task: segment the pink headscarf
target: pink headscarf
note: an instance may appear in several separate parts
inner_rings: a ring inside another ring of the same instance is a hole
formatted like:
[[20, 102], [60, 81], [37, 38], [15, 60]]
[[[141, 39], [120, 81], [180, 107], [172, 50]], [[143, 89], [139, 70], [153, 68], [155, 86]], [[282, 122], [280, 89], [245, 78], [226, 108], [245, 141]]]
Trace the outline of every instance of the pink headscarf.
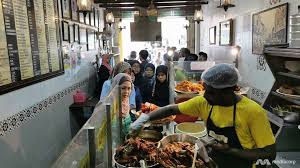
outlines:
[[[132, 85], [132, 80], [130, 76], [128, 74], [122, 73], [120, 73], [118, 74], [113, 78], [112, 87], [113, 89], [115, 86], [119, 86], [122, 85], [123, 82], [127, 81], [131, 82]], [[129, 114], [130, 108], [129, 101], [129, 97], [128, 97], [125, 99], [122, 98], [122, 117], [124, 118]], [[133, 85], [132, 86], [133, 88]]]

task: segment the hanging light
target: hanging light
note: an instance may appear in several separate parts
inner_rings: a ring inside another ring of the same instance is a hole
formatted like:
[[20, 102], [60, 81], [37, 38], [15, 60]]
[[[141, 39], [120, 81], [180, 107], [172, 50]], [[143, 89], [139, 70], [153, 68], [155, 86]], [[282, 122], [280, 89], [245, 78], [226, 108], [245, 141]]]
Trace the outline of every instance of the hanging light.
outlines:
[[108, 12], [110, 13], [107, 13], [106, 18], [106, 22], [111, 26], [112, 23], [114, 23], [114, 16], [112, 12]]
[[228, 8], [235, 7], [235, 5], [231, 3], [231, 0], [223, 0], [223, 2], [222, 4], [222, 0], [220, 0], [220, 5], [216, 8], [224, 8], [225, 12], [227, 12]]
[[197, 10], [195, 10], [194, 17], [194, 21], [195, 21], [199, 24], [202, 20], [203, 22], [203, 12], [201, 8]]
[[184, 25], [184, 26], [187, 30], [190, 26], [190, 23], [187, 17], [186, 17]]
[[79, 12], [83, 13], [85, 19], [87, 13], [88, 13], [92, 12], [93, 2], [93, 0], [77, 0], [78, 10]]
[[123, 29], [126, 29], [126, 27], [123, 23], [121, 18], [118, 24], [118, 28], [121, 32]]

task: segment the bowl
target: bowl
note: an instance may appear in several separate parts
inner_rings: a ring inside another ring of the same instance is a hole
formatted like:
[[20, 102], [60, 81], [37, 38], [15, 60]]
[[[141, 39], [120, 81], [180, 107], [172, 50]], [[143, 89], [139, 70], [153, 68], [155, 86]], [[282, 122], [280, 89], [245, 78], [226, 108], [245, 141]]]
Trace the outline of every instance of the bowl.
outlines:
[[162, 148], [168, 144], [170, 143], [177, 142], [187, 142], [193, 144], [197, 143], [195, 142], [200, 138], [197, 138], [197, 137], [185, 134], [174, 134], [172, 135], [166, 136], [160, 141], [159, 142], [158, 148]]
[[176, 124], [176, 129], [175, 131], [176, 133], [185, 134], [197, 137], [200, 138], [198, 137], [203, 137], [208, 134], [207, 133], [206, 127], [204, 123], [198, 123], [188, 122], [185, 122], [181, 123], [177, 125]]
[[[115, 153], [113, 157], [113, 162], [114, 162], [117, 168], [141, 168], [139, 167], [128, 167], [118, 163], [115, 159]], [[149, 168], [154, 168], [158, 166], [159, 164], [160, 163], [156, 163], [156, 164], [148, 166], [146, 167]]]
[[285, 68], [289, 70], [291, 72], [296, 72], [300, 71], [300, 61], [285, 61]]

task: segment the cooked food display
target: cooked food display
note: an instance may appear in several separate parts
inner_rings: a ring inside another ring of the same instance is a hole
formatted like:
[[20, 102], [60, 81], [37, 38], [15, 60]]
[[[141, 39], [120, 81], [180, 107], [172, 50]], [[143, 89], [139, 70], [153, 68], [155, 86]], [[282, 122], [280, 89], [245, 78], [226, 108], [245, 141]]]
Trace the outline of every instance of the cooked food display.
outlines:
[[[142, 111], [142, 113], [146, 113], [146, 114], [150, 113], [160, 107], [156, 105], [151, 103], [145, 102], [147, 103], [143, 104], [142, 103], [141, 112], [137, 112], [137, 117], [139, 117], [141, 113]], [[176, 118], [176, 115], [173, 115], [162, 119], [156, 120], [151, 122], [152, 124], [157, 125], [165, 124], [172, 121]]]
[[[174, 142], [167, 144], [164, 148], [160, 148], [159, 151], [158, 157], [158, 161], [163, 167], [168, 168], [174, 167], [179, 168], [188, 168], [192, 166], [193, 159], [194, 155], [194, 144], [193, 144], [186, 142]], [[201, 159], [200, 156], [197, 156], [195, 167], [198, 168], [207, 168], [204, 163]]]
[[147, 114], [148, 113], [152, 112], [153, 111], [158, 108], [158, 106], [154, 104], [146, 102], [145, 104], [142, 104], [141, 109], [142, 112]]
[[140, 165], [139, 161], [141, 160], [145, 160], [146, 164], [149, 166], [157, 164], [158, 153], [157, 144], [157, 143], [146, 141], [142, 139], [138, 138], [134, 139], [130, 138], [121, 146], [117, 148], [115, 156], [115, 160], [117, 163], [127, 167], [140, 167]]
[[183, 81], [177, 84], [175, 88], [178, 91], [184, 92], [199, 93], [203, 91], [204, 91], [204, 87], [202, 83], [202, 82], [197, 83], [193, 83], [189, 81], [185, 81], [187, 80]]

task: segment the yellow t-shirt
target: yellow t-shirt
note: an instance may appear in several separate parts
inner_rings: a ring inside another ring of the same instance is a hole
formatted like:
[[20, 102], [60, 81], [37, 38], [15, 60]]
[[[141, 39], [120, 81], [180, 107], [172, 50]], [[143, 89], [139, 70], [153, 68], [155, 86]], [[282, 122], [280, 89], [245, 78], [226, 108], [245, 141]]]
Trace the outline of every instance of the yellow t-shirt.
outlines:
[[[246, 149], [262, 148], [275, 143], [275, 139], [271, 129], [269, 121], [267, 117], [266, 111], [259, 105], [253, 101], [243, 96], [241, 100], [237, 103], [236, 110], [236, 131], [240, 142], [243, 148]], [[207, 121], [211, 107], [204, 97], [199, 96], [179, 104], [178, 106], [181, 113], [192, 116], [201, 118], [205, 121]], [[233, 106], [229, 107], [219, 106], [214, 106], [213, 111], [211, 115], [211, 119], [215, 125], [221, 128], [233, 126]]]

